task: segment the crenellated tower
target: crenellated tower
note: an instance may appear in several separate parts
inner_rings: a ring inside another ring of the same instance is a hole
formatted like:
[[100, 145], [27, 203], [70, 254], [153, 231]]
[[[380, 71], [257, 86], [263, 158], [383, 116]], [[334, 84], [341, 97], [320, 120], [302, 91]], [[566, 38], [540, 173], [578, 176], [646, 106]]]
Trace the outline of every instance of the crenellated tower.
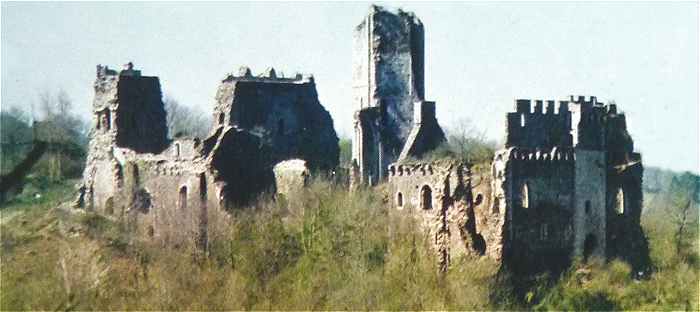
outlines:
[[544, 267], [552, 268], [574, 257], [625, 257], [632, 260], [644, 258], [631, 255], [643, 255], [646, 247], [639, 223], [642, 201], [641, 184], [642, 170], [640, 154], [633, 152], [633, 142], [626, 128], [624, 114], [618, 113], [616, 105], [600, 103], [595, 96], [571, 96], [567, 99], [558, 101], [519, 99], [515, 101], [515, 111], [506, 114], [506, 138], [505, 149], [497, 153], [493, 165], [494, 202], [502, 203], [508, 225], [504, 233], [506, 258], [526, 267], [536, 267], [542, 256], [550, 262]]

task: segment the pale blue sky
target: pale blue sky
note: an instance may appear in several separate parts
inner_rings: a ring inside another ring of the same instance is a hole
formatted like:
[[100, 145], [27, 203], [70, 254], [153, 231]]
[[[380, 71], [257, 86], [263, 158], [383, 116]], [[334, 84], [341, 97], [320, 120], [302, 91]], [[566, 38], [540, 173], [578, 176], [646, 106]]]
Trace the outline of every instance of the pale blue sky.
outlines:
[[[470, 118], [492, 138], [499, 139], [503, 134], [505, 113], [512, 109], [514, 98], [560, 99], [570, 94], [595, 95], [604, 100], [614, 100], [627, 115], [629, 129], [646, 164], [678, 170], [698, 170], [698, 2], [672, 3], [539, 3], [378, 3], [386, 6], [413, 11], [424, 22], [426, 33], [426, 99], [437, 101], [438, 119], [448, 128], [463, 118]], [[38, 90], [63, 88], [74, 101], [80, 113], [87, 114], [92, 101], [95, 64], [105, 64], [115, 67], [132, 60], [146, 75], [159, 75], [165, 93], [188, 105], [199, 106], [207, 113], [212, 109], [217, 86], [226, 73], [246, 64], [257, 74], [270, 65], [290, 75], [297, 71], [315, 74], [320, 101], [332, 113], [338, 133], [348, 136], [351, 132], [354, 105], [351, 101], [351, 58], [352, 30], [368, 11], [369, 3], [71, 3], [3, 3], [2, 8], [2, 107], [27, 106], [36, 101]]]

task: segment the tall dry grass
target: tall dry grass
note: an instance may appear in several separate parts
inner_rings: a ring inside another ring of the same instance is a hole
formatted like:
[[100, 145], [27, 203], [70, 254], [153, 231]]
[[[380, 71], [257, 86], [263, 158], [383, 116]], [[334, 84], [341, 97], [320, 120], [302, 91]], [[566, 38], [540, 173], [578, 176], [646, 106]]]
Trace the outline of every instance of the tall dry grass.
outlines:
[[230, 221], [211, 220], [210, 244], [206, 255], [192, 246], [170, 247], [137, 241], [126, 227], [95, 215], [74, 215], [47, 208], [43, 213], [18, 216], [2, 225], [2, 282], [0, 286], [0, 310], [264, 310], [505, 310], [539, 309], [543, 310], [674, 309], [697, 309], [698, 263], [673, 257], [665, 241], [674, 234], [672, 229], [656, 228], [655, 222], [645, 222], [656, 269], [648, 279], [635, 280], [627, 265], [618, 261], [575, 265], [561, 277], [555, 277], [536, 283], [524, 298], [517, 297], [491, 260], [484, 258], [454, 258], [448, 272], [440, 275], [434, 254], [415, 220], [408, 216], [390, 213], [378, 191], [361, 189], [351, 192], [322, 180], [315, 180], [300, 193], [275, 201], [263, 198], [251, 207], [234, 211]]

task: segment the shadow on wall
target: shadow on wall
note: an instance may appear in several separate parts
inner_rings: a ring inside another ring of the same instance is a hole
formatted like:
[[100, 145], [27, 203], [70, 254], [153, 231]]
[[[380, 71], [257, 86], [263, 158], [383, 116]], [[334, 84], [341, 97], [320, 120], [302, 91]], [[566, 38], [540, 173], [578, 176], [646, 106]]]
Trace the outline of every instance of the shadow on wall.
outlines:
[[239, 207], [247, 204], [261, 193], [274, 189], [274, 176], [272, 162], [270, 158], [271, 152], [268, 146], [262, 142], [260, 138], [246, 131], [228, 127], [223, 133], [212, 155], [212, 167], [218, 172], [217, 181], [222, 181], [226, 183], [223, 189], [226, 208]]

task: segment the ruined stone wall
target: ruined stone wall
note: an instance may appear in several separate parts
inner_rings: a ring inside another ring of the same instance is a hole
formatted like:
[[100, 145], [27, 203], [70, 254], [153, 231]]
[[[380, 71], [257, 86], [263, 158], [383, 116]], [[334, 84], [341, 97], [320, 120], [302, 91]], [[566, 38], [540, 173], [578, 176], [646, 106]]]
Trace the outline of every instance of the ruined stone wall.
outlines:
[[275, 165], [273, 169], [275, 177], [275, 185], [277, 194], [288, 197], [301, 191], [307, 184], [310, 173], [304, 161], [299, 159], [293, 159], [291, 160], [284, 161]]
[[506, 147], [516, 146], [526, 148], [551, 148], [555, 146], [572, 146], [573, 142], [571, 131], [572, 120], [568, 101], [546, 101], [546, 110], [544, 110], [544, 101], [540, 100], [533, 101], [526, 99], [518, 99], [515, 103], [515, 112], [507, 113], [506, 120]]
[[378, 107], [385, 100], [390, 114], [396, 114], [406, 122], [403, 134], [404, 138], [408, 133], [413, 112], [412, 103], [424, 99], [424, 34], [422, 22], [412, 13], [399, 10], [395, 13], [378, 6], [373, 5], [365, 19], [355, 29], [353, 35], [354, 42], [353, 57], [353, 84], [354, 100], [359, 110], [366, 107]]
[[574, 210], [574, 227], [575, 235], [573, 255], [585, 258], [592, 256], [597, 256], [605, 259], [606, 241], [606, 182], [605, 151], [587, 150], [576, 146], [575, 151], [575, 160]]
[[409, 213], [418, 219], [434, 243], [434, 247], [442, 266], [449, 264], [450, 258], [466, 255], [471, 256], [487, 255], [499, 260], [501, 255], [496, 252], [502, 250], [497, 246], [489, 246], [489, 244], [500, 241], [503, 220], [497, 215], [490, 215], [489, 210], [490, 200], [484, 200], [484, 196], [489, 196], [490, 188], [481, 167], [474, 167], [457, 162], [437, 162], [429, 163], [392, 164], [389, 168], [388, 186], [393, 208], [392, 213]]
[[[472, 195], [474, 199], [475, 232], [483, 237], [485, 244], [485, 255], [497, 261], [501, 261], [503, 256], [503, 252], [505, 228], [505, 213], [500, 211], [494, 193], [492, 167], [492, 163], [482, 163], [471, 166], [471, 177]], [[499, 201], [502, 202], [502, 195]]]
[[258, 198], [262, 193], [274, 191], [274, 175], [273, 168], [276, 163], [273, 159], [273, 153], [268, 144], [264, 144], [260, 137], [247, 131], [229, 126], [225, 126], [216, 130], [213, 135], [206, 139], [203, 145], [203, 154], [207, 162], [216, 173], [214, 179], [222, 184], [222, 192], [226, 209], [231, 209], [241, 207]]
[[[387, 166], [397, 160], [407, 140], [413, 125], [414, 103], [424, 100], [424, 36], [423, 25], [415, 15], [400, 10], [394, 13], [373, 5], [369, 14], [354, 30], [353, 71], [353, 90], [355, 105], [360, 110], [371, 108], [379, 108], [379, 128], [374, 135], [380, 138], [381, 151], [363, 158], [363, 162], [374, 163], [379, 162], [378, 171], [380, 177], [385, 178]], [[356, 134], [352, 145], [360, 145], [360, 149], [364, 148], [360, 139]], [[360, 154], [365, 154], [361, 150], [353, 154], [353, 159], [361, 159]], [[363, 179], [367, 180], [367, 173], [362, 172]]]
[[157, 77], [136, 76], [120, 73], [117, 84], [116, 98], [109, 99], [118, 103], [113, 113], [112, 125], [117, 129], [116, 136], [116, 146], [128, 148], [141, 153], [158, 153], [167, 146], [167, 135], [166, 116], [163, 104], [159, 80]]
[[353, 161], [357, 163], [358, 169], [358, 176], [361, 184], [375, 185], [380, 181], [381, 177], [382, 151], [380, 125], [380, 112], [378, 108], [371, 107], [361, 110], [355, 113], [353, 148]]
[[418, 159], [428, 152], [433, 150], [447, 141], [445, 135], [436, 118], [435, 113], [435, 102], [420, 101], [415, 103], [413, 128], [409, 135], [398, 160], [402, 161], [410, 157]]
[[247, 130], [259, 136], [270, 146], [274, 163], [288, 159], [297, 158], [306, 160], [310, 168], [324, 170], [331, 170], [337, 167], [339, 159], [338, 139], [333, 126], [333, 121], [330, 115], [319, 102], [313, 78], [303, 77], [292, 79], [277, 78], [272, 70], [269, 77], [229, 76], [223, 80], [217, 92], [217, 104], [215, 108], [215, 119], [219, 124], [233, 126]]
[[497, 206], [499, 213], [505, 213], [506, 227], [504, 250], [505, 261], [515, 270], [541, 271], [568, 265], [572, 252], [574, 233], [574, 196], [575, 166], [573, 149], [553, 149], [547, 152], [520, 148], [509, 148], [498, 152], [493, 164], [494, 184], [494, 210]]
[[[558, 108], [553, 101], [548, 101], [545, 112], [542, 101], [516, 100], [516, 112], [507, 114], [507, 149], [498, 152], [494, 162], [494, 199], [499, 201], [502, 196], [506, 205], [508, 237], [505, 244], [507, 258], [530, 270], [555, 269], [567, 263], [573, 257], [599, 256], [604, 258], [621, 257], [634, 265], [648, 260], [648, 251], [639, 221], [642, 202], [641, 181], [642, 176], [641, 155], [633, 152], [634, 144], [626, 128], [625, 115], [618, 113], [616, 104], [605, 105], [597, 101], [596, 97], [572, 96], [566, 101], [560, 101]], [[539, 264], [529, 256], [538, 255], [554, 261]]]
[[606, 144], [605, 134], [606, 124], [605, 116], [610, 108], [597, 101], [595, 96], [572, 96], [565, 100], [558, 101], [549, 100], [545, 101], [541, 100], [518, 99], [515, 103], [515, 112], [507, 113], [506, 120], [506, 147], [514, 146], [528, 148], [539, 148], [550, 149], [556, 146], [565, 147], [576, 146], [590, 150], [602, 150]]
[[137, 236], [147, 240], [178, 244], [189, 242], [206, 245], [207, 214], [221, 210], [221, 183], [214, 180], [215, 168], [211, 168], [201, 156], [201, 142], [197, 139], [181, 139], [170, 142], [166, 141], [165, 115], [157, 77], [145, 77], [130, 64], [128, 68], [119, 72], [110, 69], [105, 66], [98, 66], [93, 107], [93, 122], [83, 180], [75, 205], [82, 208], [125, 223]]
[[607, 157], [606, 161], [607, 177], [606, 202], [607, 222], [606, 226], [607, 236], [607, 246], [606, 250], [608, 257], [615, 257], [627, 260], [636, 270], [649, 264], [648, 244], [640, 224], [640, 220], [643, 203], [643, 193], [642, 189], [643, 175], [642, 156], [634, 151], [634, 143], [627, 130], [625, 115], [617, 111], [616, 105], [610, 103], [607, 107], [607, 112], [605, 116], [606, 126], [606, 147]]
[[[220, 192], [219, 187], [214, 181], [212, 172], [208, 171], [202, 164], [187, 160], [157, 160], [149, 161], [137, 160], [127, 167], [138, 166], [138, 178], [132, 178], [133, 183], [126, 192], [131, 191], [130, 208], [126, 216], [128, 223], [134, 225], [135, 231], [139, 232], [140, 236], [168, 244], [177, 244], [188, 243], [206, 246], [208, 218], [214, 212], [223, 212], [218, 196]], [[127, 171], [127, 178], [135, 173]], [[218, 217], [225, 218], [222, 213]]]
[[206, 241], [207, 207], [221, 210], [221, 202], [219, 198], [221, 186], [215, 183], [212, 172], [207, 169], [203, 162], [194, 155], [187, 157], [171, 157], [167, 154], [138, 154], [129, 149], [113, 148], [106, 158], [94, 159], [86, 170], [90, 172], [86, 181], [85, 208], [112, 219], [122, 221], [139, 237], [149, 240], [167, 243], [180, 244], [188, 242], [201, 244]]
[[[395, 209], [391, 212], [410, 214], [417, 218], [432, 242], [441, 266], [446, 267], [452, 257], [472, 251], [462, 239], [462, 235], [466, 235], [467, 211], [468, 206], [467, 197], [463, 191], [466, 177], [456, 177], [457, 169], [450, 166], [442, 166], [435, 164], [418, 164], [399, 164], [390, 166], [388, 180], [390, 194]], [[462, 187], [460, 193], [457, 189], [460, 184]]]

